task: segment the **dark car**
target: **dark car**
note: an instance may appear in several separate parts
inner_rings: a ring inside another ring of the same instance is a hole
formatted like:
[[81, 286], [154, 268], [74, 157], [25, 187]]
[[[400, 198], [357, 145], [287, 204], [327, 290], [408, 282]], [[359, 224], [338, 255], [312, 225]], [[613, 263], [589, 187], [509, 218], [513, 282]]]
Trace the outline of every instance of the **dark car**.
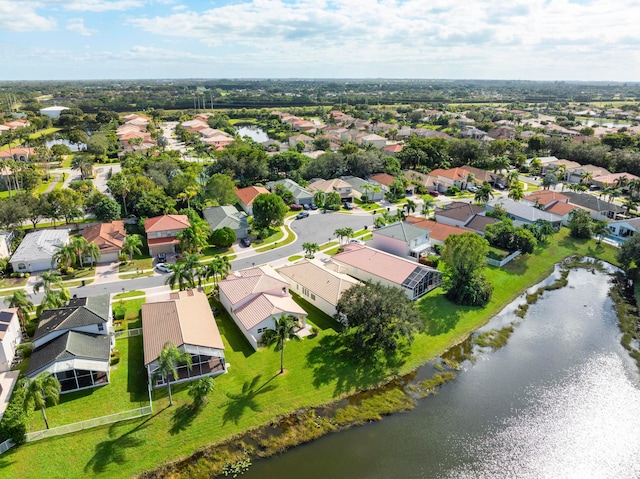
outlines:
[[309, 213], [305, 211], [302, 211], [296, 215], [296, 219], [301, 219], [305, 218], [309, 216]]
[[246, 238], [242, 238], [240, 241], [241, 246], [245, 247], [249, 247], [251, 244], [251, 243], [250, 239], [245, 237]]
[[314, 203], [313, 202], [310, 206], [310, 209], [313, 210], [317, 210], [318, 208], [318, 206]]
[[308, 208], [310, 208], [308, 204], [303, 204], [303, 209], [306, 211], [310, 209]]
[[163, 263], [166, 262], [166, 254], [164, 253], [158, 253], [157, 258], [159, 263]]
[[439, 192], [434, 190], [435, 191], [429, 191], [429, 194], [435, 197], [436, 197], [440, 196]]

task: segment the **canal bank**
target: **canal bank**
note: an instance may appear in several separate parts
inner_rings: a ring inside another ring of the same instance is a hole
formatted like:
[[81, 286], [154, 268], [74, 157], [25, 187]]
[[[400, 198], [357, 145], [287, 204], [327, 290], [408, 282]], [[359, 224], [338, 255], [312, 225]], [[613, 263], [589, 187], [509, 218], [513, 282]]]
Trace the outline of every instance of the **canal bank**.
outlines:
[[[349, 444], [358, 443], [358, 451], [371, 437], [370, 429], [381, 427], [386, 430], [386, 426], [369, 426], [332, 435], [302, 448], [296, 448], [277, 458], [256, 462], [249, 468], [252, 458], [272, 456], [296, 445], [312, 441], [323, 435], [356, 425], [379, 420], [382, 416], [401, 411], [412, 411], [404, 415], [390, 417], [382, 423], [406, 422], [405, 417], [412, 417], [432, 402], [420, 399], [434, 394], [437, 387], [454, 379], [457, 373], [454, 369], [473, 370], [477, 362], [492, 361], [497, 349], [504, 345], [511, 334], [522, 335], [522, 324], [536, 323], [536, 312], [551, 299], [559, 295], [561, 303], [566, 304], [562, 297], [574, 294], [577, 287], [582, 293], [594, 278], [589, 276], [602, 275], [597, 268], [591, 267], [582, 276], [567, 283], [567, 273], [558, 269], [550, 278], [531, 288], [492, 319], [488, 325], [452, 349], [440, 359], [420, 368], [411, 374], [396, 379], [376, 390], [361, 393], [324, 408], [305, 409], [267, 427], [261, 428], [228, 443], [201, 451], [188, 459], [143, 477], [163, 477], [170, 473], [174, 477], [192, 477], [204, 474], [236, 473], [248, 469], [246, 477], [271, 477], [277, 470], [280, 477], [295, 477], [302, 473], [309, 475], [304, 465], [324, 457], [327, 451], [321, 444], [339, 442], [339, 450], [349, 450]], [[597, 280], [605, 290], [590, 296], [596, 306], [600, 300], [603, 317], [611, 319], [612, 307], [607, 295], [607, 283], [599, 276]], [[565, 310], [565, 316], [582, 316], [587, 305], [582, 295], [574, 305]], [[353, 467], [332, 471], [331, 477], [353, 477]], [[524, 321], [519, 313], [523, 304], [527, 304], [531, 309]], [[493, 377], [482, 379], [491, 390], [496, 389]], [[509, 364], [498, 369], [505, 369], [517, 377], [521, 375]], [[338, 438], [345, 435], [358, 437], [347, 444]], [[440, 477], [441, 470], [437, 468], [432, 474], [424, 477]], [[367, 460], [376, 462], [384, 456], [373, 455]], [[456, 380], [452, 385], [445, 387], [442, 392], [458, 387]], [[614, 333], [618, 335], [614, 319], [607, 327], [614, 325]], [[530, 383], [519, 381], [521, 390]], [[368, 447], [376, 448], [381, 437]], [[382, 475], [364, 474], [368, 477], [386, 477]], [[299, 455], [305, 457], [302, 463], [295, 458]], [[281, 467], [292, 472], [281, 474]], [[506, 383], [513, 384], [515, 378], [511, 377]], [[566, 357], [557, 364], [563, 367]], [[408, 477], [412, 477], [413, 471], [406, 471]], [[399, 431], [388, 431], [392, 436]], [[341, 460], [335, 461], [331, 463], [343, 464]], [[482, 394], [484, 388], [479, 388], [478, 393]], [[338, 457], [348, 462], [348, 457]], [[589, 306], [591, 314], [595, 306]], [[601, 337], [600, 331], [593, 337]], [[412, 418], [409, 424], [420, 418]], [[613, 342], [619, 348], [618, 341]]]

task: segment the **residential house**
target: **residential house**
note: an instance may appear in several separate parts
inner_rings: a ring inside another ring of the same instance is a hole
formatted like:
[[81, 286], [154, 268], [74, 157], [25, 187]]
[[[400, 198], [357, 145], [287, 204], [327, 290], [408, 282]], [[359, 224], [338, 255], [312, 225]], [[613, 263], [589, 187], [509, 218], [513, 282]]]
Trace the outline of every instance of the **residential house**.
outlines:
[[22, 337], [20, 324], [16, 308], [4, 309], [0, 311], [0, 374], [10, 370], [16, 354], [16, 347], [21, 341]]
[[429, 237], [430, 231], [407, 222], [403, 221], [379, 228], [373, 229], [373, 236], [369, 244], [373, 248], [404, 258], [408, 258], [417, 261], [422, 256], [426, 255], [429, 251], [430, 245]]
[[285, 187], [288, 191], [292, 193], [293, 197], [293, 203], [300, 205], [305, 205], [303, 204], [311, 205], [314, 201], [314, 195], [310, 192], [291, 179], [287, 178], [275, 181], [268, 182], [266, 186], [273, 192], [275, 187], [275, 185], [279, 184]]
[[[35, 155], [35, 148], [17, 147], [0, 151], [0, 160], [5, 160], [12, 159], [16, 161], [28, 162], [31, 156]], [[1, 175], [6, 176], [11, 173], [7, 172], [6, 174], [4, 171]]]
[[[361, 199], [363, 194], [371, 201], [378, 201], [384, 198], [384, 193], [380, 187], [372, 182], [363, 179], [358, 177], [350, 176], [342, 176], [340, 179], [351, 185], [354, 198]], [[379, 191], [373, 191], [371, 188], [379, 188]]]
[[428, 231], [429, 240], [430, 246], [443, 245], [446, 238], [453, 234], [462, 234], [475, 231], [464, 227], [452, 226], [427, 219], [409, 216], [405, 221], [415, 227], [421, 228]]
[[515, 140], [516, 132], [514, 128], [507, 126], [501, 126], [491, 130], [487, 133], [490, 137], [496, 140]]
[[82, 231], [82, 235], [89, 243], [93, 243], [97, 245], [100, 251], [100, 256], [97, 263], [112, 263], [118, 261], [126, 234], [123, 220], [118, 220], [107, 223], [102, 223], [87, 227]]
[[[568, 160], [561, 159], [555, 161], [549, 162], [543, 165], [542, 172], [543, 174], [547, 174], [551, 173], [555, 174], [559, 181], [565, 181], [574, 170], [578, 169], [581, 165], [576, 162]], [[564, 169], [564, 172], [561, 171]]]
[[[567, 181], [571, 183], [579, 183], [583, 182], [583, 175], [590, 174], [592, 179], [596, 177], [605, 176], [612, 174], [604, 168], [589, 164], [587, 165], [583, 165], [571, 171], [568, 176]], [[587, 184], [591, 184], [591, 179]]]
[[292, 135], [289, 139], [289, 147], [292, 149], [296, 149], [299, 142], [305, 145], [303, 149], [307, 151], [313, 149], [313, 138], [307, 135], [303, 134], [296, 135]]
[[0, 230], [0, 258], [9, 258], [11, 254], [12, 250], [12, 242], [15, 235], [13, 231]]
[[483, 207], [474, 204], [458, 201], [452, 201], [451, 203], [435, 208], [434, 212], [436, 221], [440, 223], [452, 226], [463, 227], [476, 215], [485, 215], [486, 211]]
[[110, 298], [108, 294], [86, 298], [73, 298], [65, 307], [43, 312], [33, 340], [34, 347], [26, 373], [26, 377], [33, 378], [45, 372], [53, 374], [61, 384], [61, 392], [64, 393], [91, 388], [108, 384], [110, 379], [110, 356], [114, 341]]
[[627, 219], [610, 221], [607, 226], [610, 235], [614, 237], [619, 242], [623, 242], [637, 234], [640, 229], [640, 218], [631, 218]]
[[399, 153], [403, 151], [404, 147], [400, 144], [392, 144], [385, 147], [384, 147], [383, 151], [387, 154], [391, 156], [395, 156]]
[[28, 273], [52, 269], [53, 257], [60, 247], [69, 242], [69, 234], [67, 230], [61, 229], [47, 230], [38, 230], [27, 234], [22, 241], [10, 259], [11, 264], [14, 272], [30, 272]]
[[467, 138], [477, 140], [489, 141], [493, 141], [493, 138], [489, 136], [486, 132], [477, 128], [473, 126], [465, 126], [460, 133], [461, 138]]
[[596, 196], [584, 193], [569, 192], [565, 192], [564, 195], [568, 196], [570, 204], [574, 205], [589, 212], [590, 216], [595, 220], [602, 220], [617, 219], [618, 215], [624, 214], [625, 211], [623, 207], [602, 200]]
[[575, 205], [569, 204], [569, 197], [561, 193], [556, 192], [552, 190], [539, 190], [531, 193], [525, 197], [522, 201], [530, 205], [556, 215], [562, 217], [562, 224], [566, 226], [568, 224], [570, 212], [577, 208]]
[[493, 210], [498, 203], [506, 210], [508, 218], [513, 220], [514, 226], [522, 226], [527, 224], [531, 225], [540, 220], [550, 221], [554, 228], [559, 229], [562, 224], [563, 218], [554, 214], [540, 209], [527, 202], [519, 202], [506, 198], [499, 199], [490, 201], [487, 205], [488, 210]]
[[414, 170], [404, 170], [404, 176], [409, 183], [408, 188], [407, 186], [408, 191], [416, 192], [416, 190], [424, 192], [427, 190], [434, 191], [436, 187], [437, 180], [436, 179], [425, 174]]
[[158, 359], [166, 343], [171, 343], [182, 352], [191, 355], [191, 368], [184, 364], [177, 366], [177, 379], [171, 377], [171, 382], [180, 383], [190, 381], [209, 376], [217, 376], [227, 372], [224, 351], [224, 345], [206, 295], [202, 290], [191, 289], [186, 291], [172, 292], [169, 300], [142, 304], [142, 319], [144, 362], [150, 383], [154, 388], [166, 385], [164, 376], [158, 374], [159, 364]]
[[598, 176], [593, 177], [592, 184], [596, 186], [601, 189], [604, 189], [613, 185], [622, 180], [626, 180], [627, 182], [640, 179], [638, 176], [629, 173], [624, 172], [620, 173], [614, 173], [606, 175]]
[[372, 133], [361, 137], [359, 143], [359, 144], [363, 146], [368, 145], [372, 145], [378, 149], [383, 149], [386, 145], [386, 138], [385, 138], [374, 133]]
[[225, 280], [218, 282], [220, 301], [253, 348], [257, 349], [263, 334], [266, 330], [275, 328], [274, 320], [284, 314], [295, 318], [299, 329], [306, 329], [306, 319], [307, 313], [294, 301], [289, 293], [289, 284], [285, 279], [269, 266], [238, 271], [231, 274]]
[[447, 169], [437, 168], [428, 173], [428, 176], [432, 177], [436, 186], [436, 190], [440, 192], [445, 192], [450, 188], [455, 186], [461, 190], [466, 190], [470, 177], [470, 173], [468, 170], [461, 168], [457, 168]]
[[344, 247], [344, 251], [333, 256], [327, 267], [341, 273], [345, 273], [362, 281], [367, 281], [400, 288], [410, 300], [416, 300], [442, 283], [442, 272], [410, 260], [363, 245], [355, 243], [349, 243]]
[[154, 256], [160, 253], [167, 253], [172, 254], [178, 251], [177, 247], [180, 243], [177, 236], [180, 232], [191, 226], [186, 215], [178, 215], [170, 214], [146, 219], [144, 224], [150, 256]]
[[238, 211], [235, 206], [229, 205], [225, 206], [218, 206], [206, 208], [203, 212], [204, 218], [210, 226], [211, 232], [224, 227], [228, 227], [232, 229], [238, 239], [247, 238], [249, 227], [247, 214], [243, 211]]
[[269, 194], [269, 191], [265, 188], [261, 186], [250, 186], [245, 188], [237, 189], [235, 193], [239, 200], [239, 204], [244, 211], [249, 215], [253, 215], [253, 210], [252, 208], [253, 202], [258, 195], [263, 194]]
[[398, 178], [386, 173], [377, 173], [379, 174], [372, 175], [368, 177], [369, 181], [379, 186], [382, 192], [386, 192], [390, 191], [391, 184]]
[[481, 184], [486, 181], [495, 187], [502, 188], [506, 188], [508, 181], [505, 176], [500, 173], [496, 173], [486, 170], [478, 168], [469, 165], [465, 165], [461, 168], [473, 175], [473, 182], [476, 183]]
[[340, 196], [342, 202], [353, 202], [354, 194], [352, 186], [342, 179], [337, 178], [328, 180], [321, 179], [314, 181], [308, 185], [307, 189], [311, 192], [315, 194], [316, 191], [320, 191], [326, 193], [337, 192]]
[[360, 282], [348, 276], [326, 268], [320, 263], [313, 260], [304, 259], [294, 264], [282, 267], [278, 271], [289, 283], [290, 289], [328, 315], [332, 317], [336, 314], [337, 303], [344, 292]]

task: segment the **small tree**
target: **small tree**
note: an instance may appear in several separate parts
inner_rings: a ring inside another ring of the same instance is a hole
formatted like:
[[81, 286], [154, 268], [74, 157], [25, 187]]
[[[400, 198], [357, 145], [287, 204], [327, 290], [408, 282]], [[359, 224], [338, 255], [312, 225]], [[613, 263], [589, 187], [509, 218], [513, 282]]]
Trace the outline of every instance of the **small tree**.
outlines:
[[253, 210], [254, 218], [253, 225], [255, 229], [267, 228], [271, 226], [278, 226], [283, 224], [284, 218], [288, 208], [280, 197], [275, 194], [260, 194], [255, 199], [253, 203]]
[[173, 405], [171, 390], [171, 378], [173, 377], [174, 381], [178, 379], [178, 367], [182, 364], [186, 364], [190, 370], [192, 366], [192, 359], [190, 353], [180, 351], [172, 342], [166, 342], [158, 358], [158, 368], [154, 376], [154, 381], [161, 377], [165, 380], [166, 384], [169, 401], [169, 406]]
[[141, 250], [143, 242], [141, 236], [136, 234], [127, 235], [123, 241], [122, 252], [129, 255], [129, 261], [133, 261], [134, 254], [141, 254]]
[[22, 332], [24, 333], [27, 320], [28, 320], [30, 312], [34, 310], [34, 305], [29, 298], [31, 297], [23, 290], [16, 290], [9, 296], [5, 297], [4, 302], [10, 308], [16, 308]]
[[61, 389], [61, 386], [57, 378], [49, 373], [43, 373], [28, 381], [27, 386], [27, 394], [25, 400], [25, 411], [35, 407], [41, 410], [44, 421], [47, 429], [49, 429], [49, 425], [45, 410], [47, 401], [51, 401], [54, 405], [58, 403]]
[[338, 228], [334, 231], [334, 235], [338, 237], [340, 241], [341, 245], [342, 243], [344, 238], [349, 238], [353, 236], [354, 232], [352, 228], [348, 227], [344, 227], [342, 228]]
[[217, 247], [224, 248], [228, 248], [237, 240], [234, 230], [227, 226], [214, 230], [211, 234], [210, 239], [212, 244]]
[[578, 208], [570, 212], [568, 226], [570, 230], [570, 236], [577, 238], [589, 238], [592, 236], [593, 222], [588, 212]]
[[195, 408], [203, 406], [207, 401], [207, 397], [215, 388], [215, 384], [214, 380], [211, 376], [207, 376], [199, 379], [191, 384], [189, 388], [188, 394], [192, 397]]
[[295, 330], [296, 322], [294, 317], [283, 313], [280, 317], [274, 319], [274, 323], [275, 329], [269, 329], [265, 331], [262, 337], [263, 342], [268, 345], [275, 344], [275, 349], [280, 351], [280, 374], [284, 373], [284, 350], [287, 339], [300, 339], [295, 334]]
[[305, 242], [302, 246], [306, 256], [312, 258], [313, 258], [315, 253], [319, 251], [319, 245], [316, 243], [309, 242]]

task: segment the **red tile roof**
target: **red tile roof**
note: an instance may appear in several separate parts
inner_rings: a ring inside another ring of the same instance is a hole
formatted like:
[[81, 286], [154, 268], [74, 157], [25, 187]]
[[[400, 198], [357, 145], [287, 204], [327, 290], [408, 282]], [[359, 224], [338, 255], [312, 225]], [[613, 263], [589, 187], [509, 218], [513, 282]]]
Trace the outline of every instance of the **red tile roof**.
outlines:
[[250, 206], [259, 194], [269, 194], [269, 192], [266, 188], [258, 186], [250, 186], [248, 187], [239, 189], [235, 191], [236, 196], [238, 197], [241, 202], [248, 206]]
[[386, 173], [381, 173], [379, 174], [373, 175], [369, 177], [369, 180], [376, 182], [382, 185], [389, 186], [397, 179], [395, 177]]
[[412, 217], [406, 218], [415, 226], [429, 230], [430, 230], [429, 237], [439, 241], [444, 241], [449, 236], [453, 234], [461, 234], [469, 232], [473, 232], [472, 230], [462, 227], [451, 226], [431, 220]]
[[555, 201], [563, 202], [565, 203], [569, 201], [569, 197], [560, 193], [554, 191], [548, 190], [539, 190], [531, 193], [525, 197], [526, 200], [544, 206]]
[[189, 221], [186, 215], [166, 215], [150, 218], [144, 221], [145, 233], [172, 230], [180, 230], [188, 228], [190, 225]]
[[107, 223], [103, 223], [91, 226], [83, 230], [82, 235], [89, 243], [94, 243], [99, 247], [101, 252], [114, 251], [119, 251], [122, 247], [123, 242], [126, 235], [123, 221], [119, 220]]
[[545, 211], [561, 216], [564, 216], [574, 210], [578, 208], [577, 206], [567, 203], [561, 202], [557, 202], [550, 207], [545, 209]]

